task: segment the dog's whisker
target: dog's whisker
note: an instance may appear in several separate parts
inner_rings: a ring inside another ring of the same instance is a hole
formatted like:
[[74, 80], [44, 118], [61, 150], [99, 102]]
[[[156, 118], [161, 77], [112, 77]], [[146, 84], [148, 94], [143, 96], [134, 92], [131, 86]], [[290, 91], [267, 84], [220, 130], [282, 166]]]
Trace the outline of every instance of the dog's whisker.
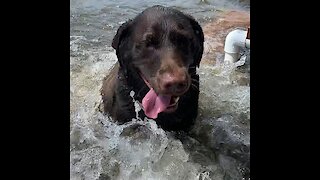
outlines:
[[198, 90], [200, 89], [196, 86], [198, 85], [196, 85], [192, 83], [191, 82], [191, 87], [192, 87], [197, 90]]
[[193, 79], [191, 79], [192, 84], [193, 82], [199, 84], [199, 80]]
[[193, 71], [189, 72], [189, 75], [196, 75], [198, 73], [196, 71]]
[[191, 83], [191, 88], [194, 88], [195, 90], [199, 90], [199, 89], [196, 85], [192, 84]]

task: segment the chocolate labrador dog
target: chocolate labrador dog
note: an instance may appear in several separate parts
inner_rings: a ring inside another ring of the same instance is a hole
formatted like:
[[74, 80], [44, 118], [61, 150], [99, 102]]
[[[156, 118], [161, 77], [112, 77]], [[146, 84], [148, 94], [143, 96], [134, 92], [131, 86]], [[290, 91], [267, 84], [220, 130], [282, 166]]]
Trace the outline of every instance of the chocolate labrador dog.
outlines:
[[198, 113], [199, 81], [199, 77], [196, 71], [196, 67], [199, 67], [203, 52], [204, 35], [201, 26], [192, 17], [172, 8], [160, 6], [153, 6], [145, 10], [132, 20], [126, 21], [118, 30], [112, 42], [112, 46], [116, 51], [118, 61], [109, 74], [104, 80], [101, 92], [104, 108], [104, 112], [120, 123], [124, 123], [132, 120], [136, 115], [134, 104], [130, 92], [134, 92], [134, 99], [138, 100], [142, 109], [139, 113], [140, 118], [148, 117], [155, 120], [159, 126], [165, 130], [171, 131], [182, 130], [188, 131], [193, 125]]

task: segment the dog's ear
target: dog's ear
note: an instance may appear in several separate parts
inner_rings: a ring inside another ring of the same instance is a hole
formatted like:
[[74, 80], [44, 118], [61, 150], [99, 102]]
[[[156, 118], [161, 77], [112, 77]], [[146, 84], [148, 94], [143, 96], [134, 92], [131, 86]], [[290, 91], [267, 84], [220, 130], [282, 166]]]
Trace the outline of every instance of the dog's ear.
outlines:
[[122, 41], [122, 39], [128, 35], [128, 32], [130, 27], [132, 23], [132, 20], [128, 20], [128, 21], [122, 24], [118, 29], [116, 34], [113, 39], [112, 43], [112, 47], [118, 51], [120, 45]]
[[127, 66], [128, 60], [125, 60], [129, 57], [130, 51], [128, 50], [130, 46], [130, 42], [129, 38], [131, 29], [133, 22], [132, 20], [128, 20], [128, 21], [122, 24], [118, 29], [116, 34], [113, 39], [112, 43], [112, 47], [116, 50], [118, 61], [125, 74], [127, 73]]
[[193, 29], [194, 33], [196, 37], [196, 40], [194, 42], [195, 53], [194, 57], [194, 61], [192, 65], [190, 66], [195, 66], [199, 67], [203, 52], [204, 48], [203, 49], [204, 40], [204, 36], [203, 31], [201, 27], [197, 21], [191, 16], [188, 15], [189, 20]]

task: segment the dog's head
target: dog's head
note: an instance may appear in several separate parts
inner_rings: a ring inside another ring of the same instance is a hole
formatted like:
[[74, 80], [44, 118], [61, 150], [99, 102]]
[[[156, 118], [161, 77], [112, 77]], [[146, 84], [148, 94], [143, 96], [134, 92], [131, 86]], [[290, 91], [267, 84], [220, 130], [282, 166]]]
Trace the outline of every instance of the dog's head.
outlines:
[[[112, 45], [116, 50], [121, 69], [125, 71], [129, 70], [138, 73], [150, 90], [145, 97], [143, 102], [145, 113], [149, 107], [155, 111], [151, 106], [161, 112], [163, 111], [170, 112], [174, 111], [177, 107], [179, 96], [183, 95], [189, 89], [191, 82], [190, 73], [195, 73], [196, 67], [199, 66], [203, 51], [203, 44], [204, 38], [202, 29], [198, 23], [192, 17], [177, 10], [160, 6], [155, 6], [145, 10], [134, 19], [126, 22], [119, 28], [115, 37], [114, 37]], [[147, 104], [155, 104], [153, 106]]]

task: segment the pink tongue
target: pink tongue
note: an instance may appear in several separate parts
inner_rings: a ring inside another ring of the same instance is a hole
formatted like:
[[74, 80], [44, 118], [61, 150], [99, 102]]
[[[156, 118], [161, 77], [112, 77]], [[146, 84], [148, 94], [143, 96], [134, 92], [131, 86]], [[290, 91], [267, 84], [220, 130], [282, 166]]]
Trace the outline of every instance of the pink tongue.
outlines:
[[157, 118], [158, 114], [159, 113], [165, 110], [169, 105], [171, 98], [171, 96], [166, 96], [160, 95], [158, 96], [152, 88], [150, 90], [145, 96], [142, 101], [143, 108], [146, 115], [147, 116], [154, 119]]

